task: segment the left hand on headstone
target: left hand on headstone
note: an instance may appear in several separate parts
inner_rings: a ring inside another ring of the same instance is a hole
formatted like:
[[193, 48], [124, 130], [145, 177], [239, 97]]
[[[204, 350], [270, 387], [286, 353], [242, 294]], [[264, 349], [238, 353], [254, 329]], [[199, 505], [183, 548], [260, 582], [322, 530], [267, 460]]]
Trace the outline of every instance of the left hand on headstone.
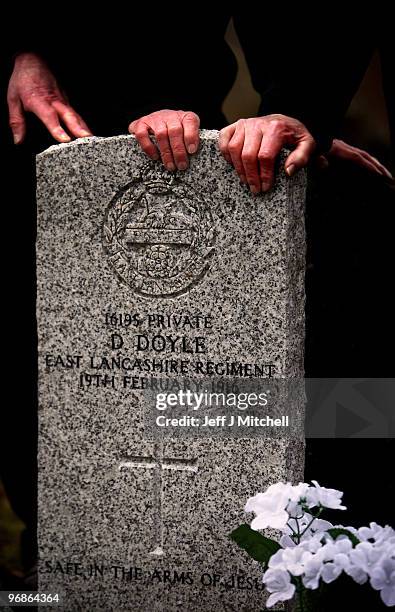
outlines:
[[[159, 154], [164, 165], [169, 171], [180, 170], [185, 170], [189, 164], [188, 153], [192, 154], [197, 151], [199, 144], [199, 128], [200, 120], [196, 113], [164, 109], [152, 113], [132, 122], [128, 129], [130, 133], [135, 135], [144, 152], [153, 160], [159, 159]], [[152, 142], [150, 135], [155, 137], [157, 145]]]

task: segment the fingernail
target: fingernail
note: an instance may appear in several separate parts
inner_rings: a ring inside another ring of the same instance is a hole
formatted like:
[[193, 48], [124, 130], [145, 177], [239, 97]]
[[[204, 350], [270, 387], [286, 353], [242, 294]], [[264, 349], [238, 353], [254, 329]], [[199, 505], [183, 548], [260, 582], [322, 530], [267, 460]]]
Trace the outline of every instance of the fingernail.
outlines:
[[69, 136], [64, 132], [58, 132], [58, 137], [62, 140], [66, 142], [72, 141], [71, 140], [70, 136]]
[[270, 188], [270, 184], [264, 183], [262, 183], [262, 191], [265, 192], [269, 191]]
[[257, 186], [253, 185], [250, 185], [250, 191], [254, 194], [258, 194], [260, 190]]
[[19, 134], [14, 134], [13, 137], [14, 144], [17, 145], [21, 143], [22, 139], [21, 135]]
[[188, 153], [192, 154], [196, 152], [197, 150], [197, 145], [193, 144], [192, 144], [187, 147]]
[[184, 171], [182, 170], [186, 170], [188, 166], [186, 162], [182, 162], [178, 164], [178, 169]]
[[240, 181], [244, 184], [247, 184], [247, 180], [245, 175], [241, 175], [240, 177]]
[[159, 155], [158, 153], [154, 153], [151, 155], [151, 159], [155, 160], [155, 161], [159, 160]]
[[286, 172], [289, 177], [293, 176], [293, 175], [295, 172], [295, 166], [294, 164], [291, 164], [286, 168]]
[[88, 131], [84, 130], [81, 132], [81, 136], [84, 137], [88, 137], [92, 136], [92, 133]]
[[175, 168], [174, 164], [170, 163], [166, 165], [166, 169], [171, 172], [172, 172], [176, 169]]

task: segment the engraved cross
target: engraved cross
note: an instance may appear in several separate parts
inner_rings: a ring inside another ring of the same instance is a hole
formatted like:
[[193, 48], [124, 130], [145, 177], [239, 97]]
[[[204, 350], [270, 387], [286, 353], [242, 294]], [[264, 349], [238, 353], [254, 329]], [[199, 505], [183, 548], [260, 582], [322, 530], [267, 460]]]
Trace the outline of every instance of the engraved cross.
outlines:
[[149, 554], [153, 556], [160, 557], [165, 555], [164, 549], [163, 520], [163, 500], [164, 496], [163, 477], [163, 470], [170, 470], [186, 471], [198, 473], [198, 466], [197, 459], [189, 459], [164, 456], [163, 443], [159, 443], [154, 445], [154, 451], [152, 456], [131, 456], [124, 459], [119, 465], [119, 471], [134, 469], [150, 469], [155, 470], [155, 487], [156, 491], [154, 492], [157, 502], [159, 521], [157, 528], [157, 545]]

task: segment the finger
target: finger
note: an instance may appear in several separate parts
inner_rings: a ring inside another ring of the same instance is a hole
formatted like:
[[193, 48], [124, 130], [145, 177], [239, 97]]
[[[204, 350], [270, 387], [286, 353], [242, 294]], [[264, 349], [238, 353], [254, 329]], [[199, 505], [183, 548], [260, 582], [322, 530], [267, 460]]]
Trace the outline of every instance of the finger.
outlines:
[[245, 175], [245, 171], [241, 157], [245, 138], [245, 125], [243, 121], [237, 122], [235, 131], [232, 137], [229, 142], [228, 146], [228, 150], [231, 158], [231, 162], [237, 173], [240, 179], [243, 183], [247, 183], [247, 179]]
[[390, 171], [376, 158], [372, 156], [367, 152], [361, 150], [361, 155], [366, 159], [375, 165], [376, 165], [380, 172], [385, 176], [390, 179], [394, 179]]
[[174, 171], [176, 167], [173, 157], [172, 150], [170, 144], [167, 126], [164, 122], [160, 122], [154, 126], [151, 126], [151, 130], [155, 136], [158, 146], [161, 158], [163, 163], [167, 170]]
[[158, 149], [152, 141], [149, 135], [149, 126], [142, 120], [132, 122], [129, 127], [129, 132], [134, 134], [143, 151], [153, 160], [158, 160], [159, 156]]
[[189, 112], [184, 114], [182, 120], [184, 139], [185, 146], [189, 154], [194, 154], [198, 150], [199, 144], [199, 132], [200, 120], [198, 116], [194, 113]]
[[34, 98], [29, 106], [28, 110], [32, 112], [41, 120], [55, 140], [59, 142], [70, 142], [71, 138], [64, 130], [61, 126], [59, 121], [59, 117], [55, 109], [47, 102], [43, 100], [39, 100]]
[[315, 149], [316, 145], [314, 139], [309, 135], [305, 135], [302, 139], [298, 141], [296, 148], [291, 152], [287, 159], [285, 163], [285, 170], [289, 177], [295, 174], [299, 170], [307, 165]]
[[87, 125], [79, 115], [69, 106], [59, 101], [55, 101], [51, 104], [55, 109], [60, 117], [65, 126], [72, 135], [78, 138], [93, 136]]
[[250, 187], [251, 192], [255, 194], [259, 193], [261, 190], [261, 182], [259, 170], [259, 163], [258, 156], [262, 139], [262, 132], [259, 128], [255, 127], [248, 122], [245, 123], [245, 137], [241, 157], [244, 170], [244, 174]]
[[232, 164], [232, 160], [228, 148], [229, 143], [235, 132], [236, 128], [235, 124], [230, 125], [224, 128], [220, 131], [218, 145], [221, 152], [224, 157], [228, 163]]
[[188, 166], [189, 163], [188, 156], [184, 141], [184, 132], [183, 125], [180, 118], [178, 116], [167, 121], [167, 131], [172, 154], [176, 167], [180, 170], [185, 170]]
[[26, 132], [26, 123], [23, 108], [20, 99], [16, 98], [8, 101], [9, 111], [9, 125], [11, 129], [13, 136], [14, 144], [21, 144], [25, 138]]
[[382, 171], [373, 160], [368, 158], [368, 157], [363, 156], [361, 153], [357, 153], [354, 158], [354, 163], [358, 164], [361, 167], [372, 172], [381, 176], [384, 176], [384, 173]]
[[275, 167], [276, 160], [284, 144], [285, 144], [283, 136], [279, 132], [271, 130], [266, 130], [263, 134], [260, 149], [258, 155], [260, 174], [260, 178], [263, 192], [269, 191], [272, 187], [274, 183]]

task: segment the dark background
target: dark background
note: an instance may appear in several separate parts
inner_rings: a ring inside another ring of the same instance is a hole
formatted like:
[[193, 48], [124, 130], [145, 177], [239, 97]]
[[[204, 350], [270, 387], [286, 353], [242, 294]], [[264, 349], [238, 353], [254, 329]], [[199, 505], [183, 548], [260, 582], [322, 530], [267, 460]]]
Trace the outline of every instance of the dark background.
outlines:
[[[395, 195], [394, 186], [362, 169], [347, 163], [335, 162], [325, 172], [311, 168], [306, 220], [308, 243], [306, 286], [307, 307], [306, 377], [390, 377], [394, 375], [393, 337], [394, 304], [393, 300]], [[35, 373], [31, 364], [34, 353], [34, 307], [31, 303], [31, 290], [34, 277], [34, 243], [32, 229], [35, 225], [35, 210], [18, 210], [23, 184], [14, 184], [4, 193], [3, 206], [14, 207], [13, 218], [3, 217], [3, 243], [8, 238], [3, 258], [3, 282], [6, 293], [2, 348], [10, 368], [2, 387], [10, 392], [3, 409], [0, 449], [14, 466], [12, 479], [6, 483], [9, 491], [15, 490], [13, 513], [0, 485], [0, 571], [19, 575], [34, 562], [34, 548], [20, 545], [20, 533], [26, 543], [31, 537], [21, 521], [34, 525], [35, 511], [30, 500], [35, 498], [36, 462], [21, 462], [19, 447], [24, 447], [23, 457], [34, 457], [36, 444]], [[374, 522], [395, 524], [392, 502], [395, 497], [393, 470], [395, 453], [394, 440], [327, 439], [323, 440], [307, 440], [306, 461], [306, 480], [316, 479], [323, 485], [345, 491], [344, 501], [349, 510], [332, 517], [334, 521], [357, 526]], [[379, 56], [375, 55], [359, 91], [353, 101], [339, 135], [352, 144], [366, 149], [394, 172], [395, 166], [382, 87]], [[229, 122], [244, 116], [255, 116], [260, 97], [253, 91], [247, 69], [234, 32], [231, 26], [227, 36], [240, 64], [238, 77], [223, 106]], [[379, 595], [369, 587], [361, 587], [346, 579], [343, 590], [341, 580], [334, 590], [337, 606], [341, 596], [344, 608], [352, 601], [354, 609], [380, 610]], [[13, 420], [12, 428], [19, 440], [11, 439], [3, 425], [6, 418]], [[328, 609], [335, 607], [328, 599]]]

